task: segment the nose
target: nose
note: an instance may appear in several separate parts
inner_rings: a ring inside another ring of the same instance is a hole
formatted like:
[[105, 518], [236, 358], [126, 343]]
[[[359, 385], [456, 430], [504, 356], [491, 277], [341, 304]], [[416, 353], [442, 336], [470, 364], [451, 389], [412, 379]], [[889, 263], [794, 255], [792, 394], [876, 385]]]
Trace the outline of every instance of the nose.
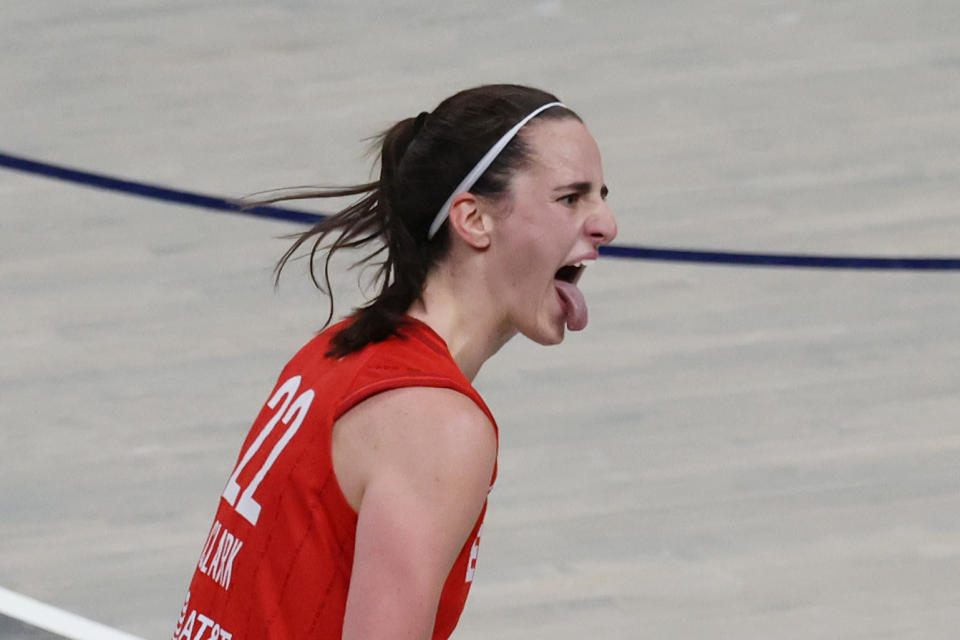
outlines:
[[591, 214], [587, 221], [586, 230], [597, 247], [609, 244], [613, 241], [617, 234], [617, 225], [615, 217], [605, 200], [602, 200], [596, 211]]

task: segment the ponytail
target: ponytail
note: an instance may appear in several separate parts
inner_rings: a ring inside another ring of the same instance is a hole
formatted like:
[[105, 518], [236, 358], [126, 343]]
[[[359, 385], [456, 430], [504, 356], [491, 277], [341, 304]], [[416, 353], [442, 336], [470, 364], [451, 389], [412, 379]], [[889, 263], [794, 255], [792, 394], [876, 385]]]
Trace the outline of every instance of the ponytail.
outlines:
[[[274, 269], [275, 284], [279, 284], [281, 272], [295, 253], [305, 245], [309, 245], [309, 272], [314, 285], [329, 297], [329, 309], [324, 328], [330, 324], [335, 312], [330, 279], [330, 264], [332, 256], [342, 249], [357, 249], [378, 240], [383, 243], [353, 265], [367, 264], [385, 251], [388, 257], [378, 264], [374, 276], [379, 285], [379, 293], [370, 303], [355, 310], [353, 322], [333, 336], [328, 357], [340, 357], [396, 334], [405, 317], [405, 313], [420, 295], [427, 271], [420, 267], [417, 244], [390, 205], [393, 195], [393, 181], [398, 167], [415, 134], [416, 119], [410, 118], [399, 122], [374, 139], [380, 147], [381, 176], [377, 181], [344, 187], [324, 188], [302, 191], [293, 196], [281, 194], [257, 200], [257, 204], [296, 199], [362, 196], [359, 200], [319, 222], [306, 231], [293, 235], [294, 241], [277, 262]], [[318, 255], [322, 253], [322, 281], [317, 277]]]

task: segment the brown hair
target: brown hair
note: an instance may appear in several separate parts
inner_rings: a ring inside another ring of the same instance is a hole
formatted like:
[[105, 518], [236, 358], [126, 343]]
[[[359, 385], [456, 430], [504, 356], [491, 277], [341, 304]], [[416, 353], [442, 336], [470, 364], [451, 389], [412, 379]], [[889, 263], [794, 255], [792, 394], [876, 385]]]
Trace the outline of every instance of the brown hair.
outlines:
[[[446, 223], [431, 240], [427, 232], [437, 212], [459, 182], [505, 132], [538, 107], [558, 99], [542, 90], [516, 85], [486, 85], [459, 92], [440, 103], [433, 112], [401, 120], [373, 140], [379, 147], [380, 178], [374, 182], [338, 188], [323, 188], [258, 200], [265, 203], [291, 199], [363, 196], [358, 200], [299, 235], [275, 266], [276, 283], [284, 266], [301, 246], [310, 243], [310, 274], [314, 284], [331, 298], [326, 327], [333, 318], [334, 306], [329, 277], [330, 257], [339, 250], [357, 248], [376, 240], [383, 244], [354, 265], [366, 263], [385, 251], [386, 256], [375, 271], [380, 291], [369, 303], [353, 311], [353, 320], [334, 336], [327, 356], [340, 357], [396, 334], [410, 306], [420, 297], [429, 270], [445, 255], [450, 242]], [[529, 162], [530, 150], [518, 134], [470, 189], [471, 193], [490, 198], [501, 198], [508, 190], [511, 176]], [[540, 113], [537, 118], [580, 118], [568, 108], [555, 107]], [[322, 285], [316, 276], [315, 261], [317, 253], [325, 251]]]

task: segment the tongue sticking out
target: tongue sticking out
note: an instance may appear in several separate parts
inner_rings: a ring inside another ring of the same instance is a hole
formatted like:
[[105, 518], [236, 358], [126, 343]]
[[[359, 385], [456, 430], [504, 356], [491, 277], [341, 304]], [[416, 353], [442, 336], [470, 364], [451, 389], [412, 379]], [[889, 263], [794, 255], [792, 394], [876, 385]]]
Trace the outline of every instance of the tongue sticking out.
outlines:
[[586, 303], [582, 293], [575, 284], [558, 279], [554, 281], [558, 293], [563, 303], [565, 314], [565, 319], [567, 328], [572, 331], [580, 331], [586, 327], [588, 320], [588, 315]]

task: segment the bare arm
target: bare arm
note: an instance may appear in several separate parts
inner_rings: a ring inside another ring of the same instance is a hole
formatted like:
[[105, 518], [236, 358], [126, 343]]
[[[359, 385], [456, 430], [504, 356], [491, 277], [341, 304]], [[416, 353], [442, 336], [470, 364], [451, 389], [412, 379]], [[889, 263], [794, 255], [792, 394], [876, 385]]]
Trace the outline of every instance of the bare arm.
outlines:
[[439, 598], [448, 573], [477, 519], [486, 497], [496, 455], [495, 433], [484, 413], [468, 398], [452, 390], [417, 387], [390, 391], [368, 399], [340, 418], [335, 426], [333, 447], [336, 472], [346, 495], [359, 513], [353, 569], [344, 620], [343, 640], [384, 639], [425, 640], [431, 636]]

